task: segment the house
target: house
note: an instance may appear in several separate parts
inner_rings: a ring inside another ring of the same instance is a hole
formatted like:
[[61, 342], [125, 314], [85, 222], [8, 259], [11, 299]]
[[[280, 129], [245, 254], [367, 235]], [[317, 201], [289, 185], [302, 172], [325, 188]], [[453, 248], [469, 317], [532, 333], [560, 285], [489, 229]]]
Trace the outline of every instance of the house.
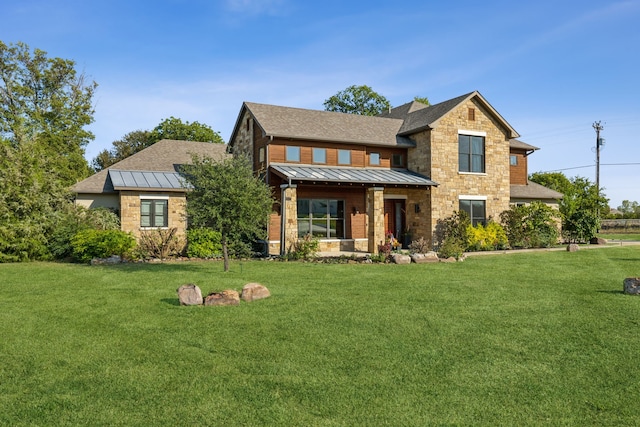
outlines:
[[[535, 148], [516, 139], [520, 136], [479, 92], [475, 91], [432, 106], [413, 101], [374, 117], [244, 102], [241, 108], [228, 145], [232, 153], [247, 155], [268, 184], [276, 188], [277, 207], [272, 214], [268, 229], [269, 253], [287, 253], [298, 239], [308, 234], [320, 238], [320, 251], [365, 251], [375, 253], [390, 233], [405, 243], [420, 236], [430, 241], [438, 221], [458, 210], [465, 210], [476, 225], [509, 209], [513, 190], [520, 191], [517, 200], [533, 200], [537, 187], [526, 180], [526, 158]], [[544, 193], [552, 199], [553, 193]]]
[[532, 203], [530, 201], [540, 201], [548, 205], [557, 209], [559, 200], [563, 197], [562, 193], [550, 189], [534, 182], [528, 180], [528, 156], [540, 148], [528, 144], [513, 138], [510, 142], [510, 165], [511, 187], [510, 191], [511, 195], [511, 204], [519, 205]]
[[184, 236], [186, 229], [185, 209], [186, 205], [186, 188], [178, 173], [180, 165], [191, 163], [193, 155], [221, 160], [228, 156], [226, 145], [213, 143], [171, 140], [162, 140], [121, 161], [75, 184], [71, 189], [75, 194], [75, 204], [89, 208], [101, 207], [110, 209], [119, 214], [122, 230], [133, 233], [138, 238], [143, 231], [159, 228], [176, 228], [178, 236]]

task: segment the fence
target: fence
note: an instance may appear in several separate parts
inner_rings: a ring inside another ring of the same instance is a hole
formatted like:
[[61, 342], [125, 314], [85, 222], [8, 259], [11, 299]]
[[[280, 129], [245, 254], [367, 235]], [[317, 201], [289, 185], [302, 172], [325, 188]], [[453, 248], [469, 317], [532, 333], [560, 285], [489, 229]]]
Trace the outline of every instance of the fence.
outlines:
[[631, 233], [640, 232], [640, 219], [607, 219], [601, 221], [601, 232], [606, 233]]

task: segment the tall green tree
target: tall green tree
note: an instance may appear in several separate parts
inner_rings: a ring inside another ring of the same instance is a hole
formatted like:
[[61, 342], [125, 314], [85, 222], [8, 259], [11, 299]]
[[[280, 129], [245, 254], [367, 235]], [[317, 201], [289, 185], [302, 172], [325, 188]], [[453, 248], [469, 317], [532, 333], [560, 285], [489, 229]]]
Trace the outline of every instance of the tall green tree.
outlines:
[[617, 208], [621, 213], [623, 218], [628, 219], [636, 218], [640, 218], [640, 204], [636, 201], [623, 200], [621, 204]]
[[49, 238], [55, 229], [57, 215], [71, 204], [67, 187], [88, 175], [88, 165], [84, 157], [84, 147], [94, 136], [84, 128], [93, 121], [92, 97], [97, 86], [95, 82], [87, 82], [86, 77], [76, 72], [74, 61], [58, 58], [48, 58], [45, 51], [37, 49], [31, 51], [25, 43], [10, 45], [0, 42], [0, 262], [48, 259], [51, 255]]
[[35, 144], [43, 155], [44, 167], [50, 171], [49, 179], [60, 180], [63, 185], [69, 185], [87, 176], [89, 171], [84, 155], [84, 149], [93, 136], [85, 127], [93, 122], [93, 112], [92, 97], [97, 86], [96, 82], [88, 82], [85, 75], [76, 73], [74, 61], [60, 58], [48, 58], [46, 52], [38, 49], [31, 51], [27, 44], [21, 43], [7, 45], [0, 41], [0, 136], [9, 142], [11, 148], [15, 150], [27, 145]]
[[430, 105], [430, 103], [428, 97], [415, 96], [414, 99], [414, 101], [416, 101], [426, 105]]
[[575, 177], [570, 180], [572, 187], [564, 193], [564, 197], [560, 200], [559, 209], [562, 216], [562, 232], [566, 239], [571, 242], [586, 242], [596, 235], [600, 227], [600, 223], [601, 215], [608, 212], [607, 200], [598, 190], [595, 184], [583, 177]]
[[533, 182], [537, 183], [546, 187], [564, 194], [566, 192], [570, 191], [573, 185], [569, 179], [561, 172], [537, 172], [530, 174], [529, 179]]
[[190, 226], [210, 229], [220, 233], [224, 260], [224, 271], [229, 271], [229, 244], [232, 239], [244, 238], [265, 238], [267, 225], [274, 201], [270, 189], [264, 182], [254, 175], [250, 162], [245, 157], [232, 157], [218, 163], [212, 159], [194, 156], [192, 165], [184, 165], [182, 173], [186, 181], [193, 187], [187, 194], [187, 210]]
[[353, 85], [323, 101], [324, 105], [326, 111], [349, 113], [353, 114], [374, 116], [385, 112], [391, 108], [390, 102], [383, 96], [374, 91], [371, 87], [364, 85], [359, 86]]
[[163, 139], [207, 142], [224, 144], [222, 137], [208, 125], [197, 122], [182, 122], [180, 118], [170, 117], [171, 118], [165, 119], [152, 130], [136, 130], [125, 135], [120, 139], [113, 142], [111, 149], [101, 151], [92, 161], [92, 168], [96, 172], [106, 168], [134, 154]]

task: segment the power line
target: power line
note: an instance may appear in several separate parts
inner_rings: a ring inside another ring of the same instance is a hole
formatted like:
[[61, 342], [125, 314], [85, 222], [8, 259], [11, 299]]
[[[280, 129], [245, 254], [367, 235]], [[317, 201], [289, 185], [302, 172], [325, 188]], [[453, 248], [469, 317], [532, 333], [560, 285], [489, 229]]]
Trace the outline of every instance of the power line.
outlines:
[[[587, 168], [591, 168], [597, 166], [592, 164], [592, 165], [579, 166], [566, 168], [557, 169], [549, 170], [541, 173], [555, 172], [569, 170]], [[611, 163], [607, 164], [601, 164], [601, 166], [625, 166], [640, 165], [640, 163]]]

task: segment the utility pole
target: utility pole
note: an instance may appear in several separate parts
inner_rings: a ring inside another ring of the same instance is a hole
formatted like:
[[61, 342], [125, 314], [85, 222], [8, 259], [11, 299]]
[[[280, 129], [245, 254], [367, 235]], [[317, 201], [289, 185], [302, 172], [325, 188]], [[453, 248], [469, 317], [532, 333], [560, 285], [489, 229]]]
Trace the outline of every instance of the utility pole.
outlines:
[[594, 122], [593, 127], [596, 132], [596, 186], [599, 196], [600, 194], [600, 153], [601, 143], [600, 132], [605, 128], [601, 125], [601, 121], [596, 121], [598, 122]]

